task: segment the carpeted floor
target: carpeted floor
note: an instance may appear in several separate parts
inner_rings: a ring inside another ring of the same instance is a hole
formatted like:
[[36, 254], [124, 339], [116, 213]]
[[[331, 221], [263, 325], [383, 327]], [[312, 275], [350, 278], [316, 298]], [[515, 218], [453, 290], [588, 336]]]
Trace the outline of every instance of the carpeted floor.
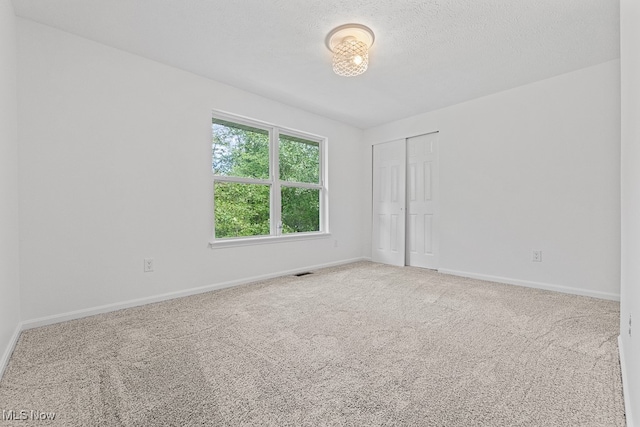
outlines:
[[305, 277], [287, 277], [72, 321], [23, 332], [0, 386], [0, 410], [56, 412], [55, 421], [0, 421], [0, 425], [116, 426], [382, 426], [625, 426], [617, 346], [619, 303], [462, 278], [410, 267], [400, 268], [364, 262], [320, 271]]

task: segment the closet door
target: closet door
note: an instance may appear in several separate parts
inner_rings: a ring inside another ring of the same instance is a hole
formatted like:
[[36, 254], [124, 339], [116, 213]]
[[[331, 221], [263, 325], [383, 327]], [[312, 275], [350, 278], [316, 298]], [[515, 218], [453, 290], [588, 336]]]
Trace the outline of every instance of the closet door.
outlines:
[[406, 140], [401, 140], [390, 142], [373, 146], [373, 206], [372, 261], [401, 266], [405, 266], [405, 245], [406, 157]]
[[434, 269], [438, 269], [439, 252], [438, 229], [439, 211], [438, 132], [407, 139], [407, 214], [406, 237], [406, 265]]

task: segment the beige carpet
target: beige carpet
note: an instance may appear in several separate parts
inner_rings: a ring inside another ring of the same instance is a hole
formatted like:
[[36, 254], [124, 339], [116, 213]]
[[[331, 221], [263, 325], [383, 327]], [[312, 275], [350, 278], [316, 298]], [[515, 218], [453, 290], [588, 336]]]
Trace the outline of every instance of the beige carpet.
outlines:
[[0, 386], [0, 409], [56, 412], [55, 421], [0, 421], [0, 427], [11, 425], [116, 426], [238, 426], [625, 426], [617, 346], [619, 303], [455, 277], [417, 268], [399, 268], [364, 262], [316, 272], [304, 277], [288, 277], [91, 317], [23, 332]]

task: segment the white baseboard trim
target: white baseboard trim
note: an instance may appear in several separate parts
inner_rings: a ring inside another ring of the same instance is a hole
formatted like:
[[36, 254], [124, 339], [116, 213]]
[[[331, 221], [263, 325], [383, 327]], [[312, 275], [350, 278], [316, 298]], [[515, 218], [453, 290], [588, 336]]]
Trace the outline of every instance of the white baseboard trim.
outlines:
[[5, 370], [8, 364], [10, 358], [14, 350], [21, 333], [22, 329], [22, 325], [20, 322], [16, 327], [13, 334], [10, 339], [10, 340], [5, 349], [0, 360], [0, 381], [2, 378]]
[[592, 297], [602, 299], [619, 301], [621, 295], [617, 294], [597, 291], [593, 291], [570, 287], [539, 282], [528, 281], [503, 277], [467, 272], [445, 269], [437, 269], [441, 273], [464, 277], [513, 285], [553, 291], [570, 294]]
[[625, 357], [625, 353], [623, 347], [623, 341], [621, 336], [619, 334], [618, 338], [619, 358], [620, 359], [621, 371], [623, 390], [625, 410], [626, 422], [626, 427], [634, 427], [633, 420], [632, 411], [632, 407], [628, 391], [628, 380]]
[[22, 330], [45, 326], [90, 316], [119, 310], [173, 299], [208, 292], [255, 282], [299, 273], [311, 270], [314, 270], [347, 264], [364, 260], [364, 258], [360, 257], [340, 261], [303, 267], [295, 269], [240, 279], [194, 288], [126, 301], [110, 304], [64, 313], [28, 320], [22, 322]]

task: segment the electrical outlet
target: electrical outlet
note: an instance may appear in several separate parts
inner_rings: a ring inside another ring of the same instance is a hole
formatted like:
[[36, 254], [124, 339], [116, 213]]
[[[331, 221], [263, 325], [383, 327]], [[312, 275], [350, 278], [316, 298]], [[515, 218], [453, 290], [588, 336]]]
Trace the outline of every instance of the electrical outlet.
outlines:
[[144, 261], [144, 272], [153, 272], [154, 270], [154, 259], [152, 258], [145, 258]]
[[338, 239], [334, 240], [334, 247], [336, 247], [337, 249], [338, 245], [338, 240], [336, 240]]
[[629, 316], [629, 329], [628, 331], [630, 337], [632, 334], [632, 322], [631, 313]]
[[532, 253], [532, 262], [542, 262], [542, 251], [536, 250], [535, 249]]

